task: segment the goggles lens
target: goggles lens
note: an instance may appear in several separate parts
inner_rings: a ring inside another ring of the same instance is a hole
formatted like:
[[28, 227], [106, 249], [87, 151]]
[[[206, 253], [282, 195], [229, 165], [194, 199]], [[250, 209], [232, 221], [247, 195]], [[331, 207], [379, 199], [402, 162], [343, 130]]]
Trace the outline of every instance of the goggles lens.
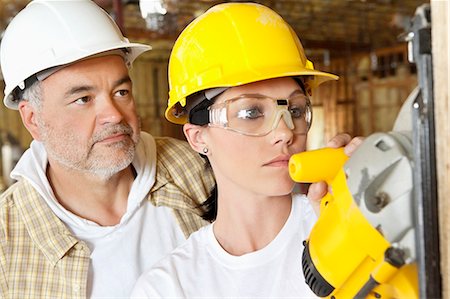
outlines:
[[209, 115], [210, 121], [209, 126], [220, 127], [235, 131], [242, 134], [254, 136], [262, 136], [267, 134], [277, 127], [281, 117], [288, 127], [296, 134], [306, 134], [311, 124], [312, 116], [311, 104], [307, 96], [303, 94], [299, 94], [286, 99], [276, 99], [261, 95], [244, 95], [231, 99], [227, 100], [222, 103], [209, 107]]

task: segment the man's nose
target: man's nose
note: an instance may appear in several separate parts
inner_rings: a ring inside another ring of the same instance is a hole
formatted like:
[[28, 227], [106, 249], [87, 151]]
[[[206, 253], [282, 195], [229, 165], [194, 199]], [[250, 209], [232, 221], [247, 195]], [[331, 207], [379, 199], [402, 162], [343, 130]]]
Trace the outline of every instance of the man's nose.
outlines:
[[117, 104], [112, 97], [105, 97], [99, 101], [97, 101], [97, 119], [100, 124], [116, 123], [120, 123], [123, 119], [123, 115]]

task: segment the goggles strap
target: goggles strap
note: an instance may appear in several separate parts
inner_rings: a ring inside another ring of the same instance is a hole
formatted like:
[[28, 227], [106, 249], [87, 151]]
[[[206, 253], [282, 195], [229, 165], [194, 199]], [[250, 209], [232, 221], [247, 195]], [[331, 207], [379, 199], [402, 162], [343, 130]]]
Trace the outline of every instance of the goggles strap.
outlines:
[[206, 90], [207, 91], [202, 91], [191, 96], [191, 98], [188, 98], [189, 106], [193, 108], [187, 107], [189, 114], [189, 122], [193, 124], [200, 125], [205, 125], [210, 122], [209, 113], [208, 107], [214, 103], [213, 99], [229, 88], [225, 87], [217, 87], [219, 88], [214, 88]]
[[229, 88], [227, 87], [218, 87], [216, 88], [212, 88], [205, 91], [205, 97], [207, 100], [211, 100], [215, 98], [216, 97], [221, 94]]
[[205, 99], [190, 110], [189, 115], [189, 123], [197, 125], [205, 125], [209, 123], [209, 112], [208, 107], [213, 103], [208, 100]]

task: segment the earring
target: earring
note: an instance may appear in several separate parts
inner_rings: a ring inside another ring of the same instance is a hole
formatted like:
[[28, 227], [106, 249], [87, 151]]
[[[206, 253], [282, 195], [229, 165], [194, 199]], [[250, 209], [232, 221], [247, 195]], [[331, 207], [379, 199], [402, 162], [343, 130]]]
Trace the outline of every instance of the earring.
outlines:
[[207, 147], [203, 148], [203, 154], [205, 154], [205, 156], [208, 152], [209, 151]]

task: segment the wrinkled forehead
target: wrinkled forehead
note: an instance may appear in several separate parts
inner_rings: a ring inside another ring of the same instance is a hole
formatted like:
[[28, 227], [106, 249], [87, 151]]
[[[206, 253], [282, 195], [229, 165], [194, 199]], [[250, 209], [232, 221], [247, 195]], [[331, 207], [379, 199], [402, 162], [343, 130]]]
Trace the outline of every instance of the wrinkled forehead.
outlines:
[[76, 61], [72, 63], [53, 67], [42, 71], [36, 74], [36, 76], [39, 81], [43, 81], [50, 76], [54, 74], [63, 69], [65, 69], [74, 65], [79, 65], [79, 64], [92, 59], [103, 57], [113, 56], [113, 57], [117, 56], [121, 57], [124, 63], [124, 65], [127, 65], [126, 62], [125, 52], [120, 49], [116, 49], [118, 50], [113, 50], [104, 52], [94, 55], [88, 57], [84, 59]]
[[122, 58], [114, 55], [109, 55], [85, 60], [74, 63], [59, 70], [49, 76], [41, 82], [42, 94], [44, 98], [56, 96], [67, 98], [83, 92], [93, 91], [97, 92], [108, 89], [109, 91], [123, 84], [131, 84], [131, 81], [128, 70]]

